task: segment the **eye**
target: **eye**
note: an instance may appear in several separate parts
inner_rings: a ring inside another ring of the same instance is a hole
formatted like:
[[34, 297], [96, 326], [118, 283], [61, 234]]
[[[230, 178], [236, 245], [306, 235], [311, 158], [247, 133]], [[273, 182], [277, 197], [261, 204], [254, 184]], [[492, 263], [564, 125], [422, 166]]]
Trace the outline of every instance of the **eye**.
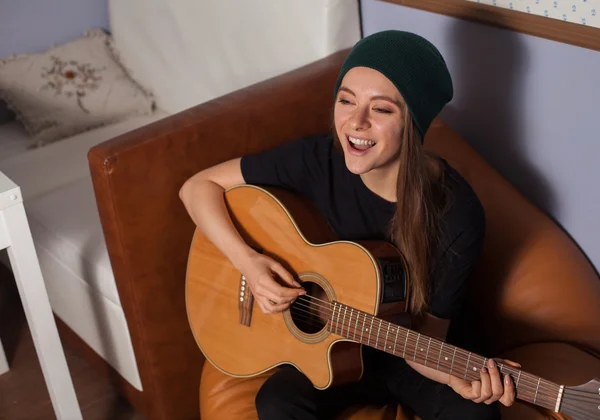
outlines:
[[345, 99], [342, 98], [338, 100], [338, 102], [345, 105], [346, 104], [350, 104], [350, 101], [349, 101]]
[[392, 111], [388, 109], [384, 108], [377, 107], [373, 108], [375, 112], [387, 114], [390, 114]]

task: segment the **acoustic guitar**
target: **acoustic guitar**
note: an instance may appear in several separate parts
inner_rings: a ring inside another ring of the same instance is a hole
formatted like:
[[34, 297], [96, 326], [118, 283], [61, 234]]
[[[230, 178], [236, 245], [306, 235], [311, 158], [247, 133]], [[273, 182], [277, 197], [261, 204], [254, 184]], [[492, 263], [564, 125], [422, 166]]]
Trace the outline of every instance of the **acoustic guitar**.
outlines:
[[[225, 192], [226, 207], [236, 228], [248, 245], [281, 263], [307, 289], [307, 294], [297, 298], [290, 308], [278, 314], [264, 314], [256, 304], [245, 278], [213, 244], [197, 229], [191, 245], [186, 276], [186, 304], [189, 322], [198, 345], [207, 360], [225, 374], [237, 377], [252, 377], [283, 364], [291, 364], [304, 373], [317, 389], [360, 379], [363, 371], [361, 348], [366, 345], [469, 381], [480, 379], [479, 369], [488, 363], [486, 358], [386, 320], [385, 314], [406, 310], [408, 280], [405, 262], [400, 252], [389, 243], [381, 241], [354, 242], [337, 240], [320, 214], [297, 195], [283, 190], [241, 184]], [[499, 371], [510, 375], [515, 383], [517, 398], [553, 411], [563, 413], [577, 420], [600, 419], [600, 381], [594, 380], [580, 386], [565, 386], [498, 362]]]

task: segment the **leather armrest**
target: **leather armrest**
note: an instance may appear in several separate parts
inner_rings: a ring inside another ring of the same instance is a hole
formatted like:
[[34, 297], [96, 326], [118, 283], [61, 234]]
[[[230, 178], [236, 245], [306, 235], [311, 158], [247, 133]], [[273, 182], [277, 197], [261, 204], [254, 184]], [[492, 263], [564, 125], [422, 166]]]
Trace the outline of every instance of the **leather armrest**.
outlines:
[[297, 137], [326, 132], [330, 129], [333, 88], [339, 69], [348, 51], [342, 51], [315, 63], [200, 105], [130, 132], [92, 148], [88, 156], [101, 221], [120, 298], [128, 324], [148, 406], [145, 410], [155, 418], [192, 418], [198, 415], [198, 389], [203, 359], [189, 328], [184, 301], [185, 269], [194, 226], [178, 197], [179, 189], [186, 179], [200, 170], [229, 159], [268, 148]]

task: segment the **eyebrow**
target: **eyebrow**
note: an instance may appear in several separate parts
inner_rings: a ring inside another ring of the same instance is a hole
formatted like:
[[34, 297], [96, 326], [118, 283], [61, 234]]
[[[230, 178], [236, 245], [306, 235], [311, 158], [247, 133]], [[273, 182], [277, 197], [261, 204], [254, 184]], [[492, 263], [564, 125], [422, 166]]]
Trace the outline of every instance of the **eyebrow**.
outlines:
[[[371, 96], [371, 100], [384, 100], [390, 102], [394, 104], [400, 108], [402, 108], [400, 102], [395, 99], [385, 95], [377, 95], [372, 97]], [[345, 86], [341, 86], [338, 90], [340, 91], [344, 91], [354, 96], [356, 96], [354, 92], [347, 87]]]

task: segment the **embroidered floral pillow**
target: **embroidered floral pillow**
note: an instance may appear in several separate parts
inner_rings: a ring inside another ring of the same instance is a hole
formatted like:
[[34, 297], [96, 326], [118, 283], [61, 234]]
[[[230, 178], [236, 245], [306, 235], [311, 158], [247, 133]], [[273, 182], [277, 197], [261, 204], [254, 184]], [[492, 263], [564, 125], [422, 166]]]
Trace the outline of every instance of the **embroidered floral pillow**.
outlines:
[[0, 61], [0, 98], [4, 99], [17, 115], [31, 135], [35, 137], [39, 146], [100, 126], [121, 121], [131, 116], [152, 113], [154, 106], [153, 98], [132, 80], [115, 59], [110, 48], [110, 36], [101, 31], [91, 31], [83, 37], [64, 45], [52, 48], [44, 53], [13, 57]]

